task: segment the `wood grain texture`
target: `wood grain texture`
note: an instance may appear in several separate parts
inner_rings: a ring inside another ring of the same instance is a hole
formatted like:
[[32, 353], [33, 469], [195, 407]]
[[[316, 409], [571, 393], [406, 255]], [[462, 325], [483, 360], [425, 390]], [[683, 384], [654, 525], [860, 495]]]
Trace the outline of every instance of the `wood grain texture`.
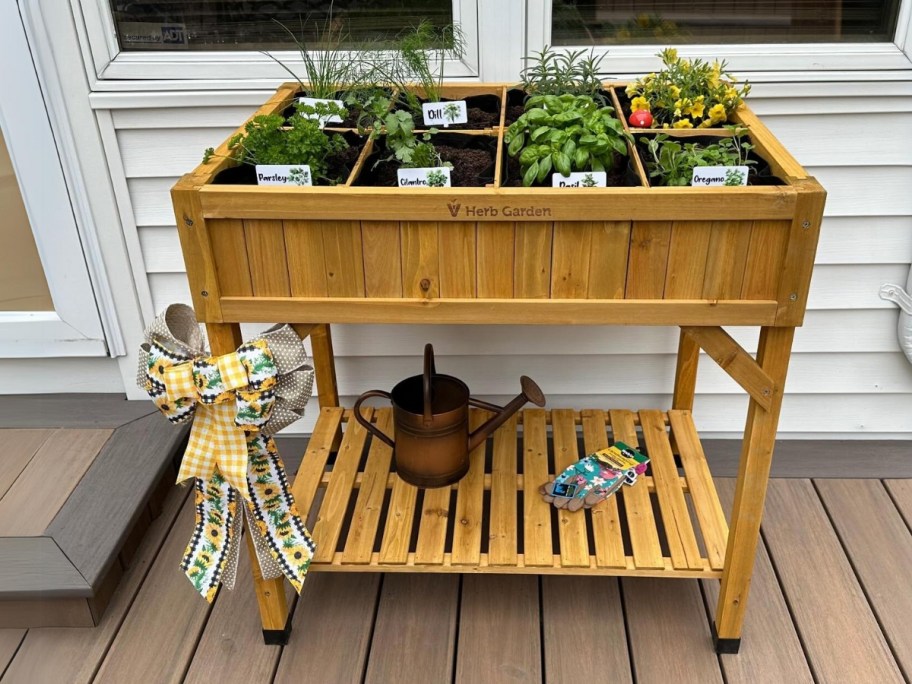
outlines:
[[816, 481], [815, 486], [862, 586], [899, 666], [907, 678], [912, 674], [912, 596], [907, 578], [896, 569], [912, 567], [912, 534], [881, 482], [874, 480], [859, 481], [836, 479]]
[[365, 292], [363, 251], [360, 222], [356, 221], [321, 221], [321, 226], [323, 237], [324, 256], [327, 284], [327, 296], [332, 297], [364, 297]]
[[750, 226], [738, 221], [714, 221], [712, 225], [703, 286], [703, 296], [712, 299], [736, 299], [740, 297], [750, 241]]
[[399, 225], [396, 221], [361, 221], [361, 230], [364, 266], [364, 279], [365, 297], [402, 297], [402, 276]]
[[678, 350], [676, 359], [675, 378], [672, 402], [673, 409], [692, 410], [695, 396], [700, 348], [694, 339], [681, 330], [679, 336]]
[[292, 485], [292, 492], [301, 515], [306, 519], [313, 504], [316, 493], [330, 456], [330, 447], [340, 430], [343, 413], [342, 408], [332, 407], [321, 408], [319, 418], [307, 446], [306, 451]]
[[447, 257], [440, 260], [440, 296], [446, 298], [474, 298], [476, 294], [476, 223], [465, 222], [441, 225], [438, 230], [439, 252]]
[[545, 682], [591, 682], [608, 681], [621, 683], [633, 681], [623, 611], [617, 578], [569, 577], [545, 577], [541, 580], [544, 644]]
[[702, 296], [707, 264], [707, 256], [712, 230], [711, 221], [675, 221], [672, 226], [669, 250], [668, 265], [665, 281], [665, 291], [664, 296], [668, 299], [688, 299]]
[[54, 431], [47, 429], [3, 429], [0, 433], [0, 438], [5, 446], [3, 456], [0, 460], [0, 501], [41, 446], [46, 442]]
[[515, 239], [514, 266], [514, 296], [518, 298], [535, 299], [550, 297], [553, 224], [546, 222], [526, 222], [514, 224]]
[[778, 285], [778, 293], [779, 309], [777, 313], [777, 325], [801, 325], [804, 318], [822, 219], [826, 192], [813, 178], [800, 182], [795, 210], [795, 215], [791, 222], [786, 250]]
[[220, 293], [224, 295], [241, 296], [254, 294], [252, 283], [243, 221], [234, 219], [208, 221], [209, 236], [218, 279]]
[[778, 279], [781, 272], [790, 225], [788, 222], [767, 221], [755, 221], [752, 227], [742, 286], [741, 297], [745, 299], [775, 299], [777, 294]]
[[477, 298], [509, 298], [514, 296], [513, 278], [514, 274], [514, 224], [506, 222], [478, 224], [476, 235], [476, 268]]
[[[808, 661], [818, 681], [835, 682], [899, 682], [904, 681], [836, 534], [810, 481], [800, 480], [772, 480], [769, 485], [764, 529], [767, 545], [785, 595], [789, 598], [792, 615], [799, 632]], [[809, 562], [808, 548], [813, 548], [813, 562]]]
[[663, 297], [668, 260], [672, 223], [665, 221], [639, 221], [632, 224], [628, 262], [626, 291], [625, 295], [627, 299], [659, 299]]
[[616, 299], [623, 298], [625, 294], [630, 243], [631, 226], [630, 222], [599, 222], [591, 224], [591, 237], [587, 296], [591, 299]]
[[144, 416], [158, 412], [149, 401], [127, 401], [121, 394], [36, 394], [32, 395], [12, 395], [0, 396], [0, 428], [83, 428], [87, 429], [108, 428], [113, 429]]
[[590, 258], [593, 224], [588, 222], [555, 222], [553, 232], [551, 279], [551, 298], [559, 299], [586, 298], [589, 290]]
[[438, 565], [443, 563], [451, 494], [451, 490], [448, 486], [430, 489], [425, 489], [420, 514], [418, 536], [415, 555], [415, 563]]
[[542, 667], [538, 604], [539, 584], [536, 577], [515, 577], [499, 575], [484, 577], [468, 575], [463, 578], [459, 619], [458, 649], [456, 661], [455, 680], [457, 684], [474, 684], [480, 682], [516, 682], [521, 683], [541, 681]]
[[[586, 567], [590, 564], [587, 534], [587, 524], [585, 515], [563, 509], [557, 512], [561, 565], [565, 567]], [[573, 411], [568, 409], [553, 409], [551, 413], [555, 472], [559, 473], [579, 460], [578, 443]]]
[[[787, 605], [765, 546], [762, 542], [758, 547], [751, 591], [751, 607], [746, 616], [739, 654], [721, 655], [720, 660], [728, 684], [810, 684], [814, 681]], [[705, 579], [702, 583], [708, 613], [714, 614], [718, 598], [719, 581]], [[726, 510], [730, 509], [734, 498], [735, 482], [729, 478], [716, 481], [721, 502]]]
[[[221, 321], [219, 283], [206, 223], [201, 206], [202, 198], [198, 190], [199, 186], [188, 173], [170, 190], [175, 218], [187, 272], [187, 276], [194, 309], [200, 321]], [[235, 216], [225, 216], [229, 219], [240, 218]]]
[[[406, 574], [397, 574], [384, 577], [368, 664], [364, 680], [365, 684], [384, 684], [395, 681], [434, 682], [449, 681], [452, 676], [454, 659], [459, 580], [457, 576]], [[412, 653], [415, 657], [402, 657]]]
[[26, 537], [42, 535], [95, 459], [102, 447], [112, 434], [111, 430], [73, 430], [55, 431], [39, 449], [0, 501], [0, 537]]
[[288, 220], [283, 222], [285, 244], [291, 292], [291, 296], [316, 297], [326, 297], [329, 293], [327, 282], [327, 266], [325, 261], [323, 241], [323, 232], [321, 224], [317, 222]]
[[[483, 442], [470, 452], [470, 467], [468, 473], [458, 482], [452, 548], [452, 564], [457, 565], [470, 565], [477, 564], [480, 558], [485, 470], [485, 457], [486, 443]], [[482, 411], [471, 409], [469, 419], [469, 426], [472, 431], [485, 422], [487, 414]]]
[[378, 592], [382, 576], [378, 574], [313, 573], [306, 580], [294, 615], [289, 643], [283, 650], [274, 681], [277, 684], [325, 684], [329, 682], [350, 683], [361, 682], [366, 665], [375, 615]]
[[541, 409], [526, 409], [523, 413], [523, 538], [524, 560], [528, 566], [545, 566], [553, 564], [553, 548], [551, 518], [552, 505], [542, 499], [539, 488], [549, 480], [548, 455], [548, 443], [545, 411]]
[[[93, 680], [95, 674], [124, 620], [164, 541], [171, 530], [175, 517], [187, 499], [188, 489], [174, 488], [163, 504], [162, 512], [151, 524], [145, 539], [135, 555], [133, 564], [125, 573], [98, 626], [86, 628], [46, 628], [30, 629], [21, 647], [2, 680], [3, 684], [23, 682], [66, 682], [74, 684], [87, 684]], [[174, 561], [180, 554], [190, 529], [189, 525], [185, 528], [175, 529], [173, 535], [179, 539], [172, 547], [174, 554], [165, 560], [171, 571], [170, 581], [179, 582], [183, 579], [174, 570]]]
[[244, 221], [244, 229], [252, 288], [255, 296], [291, 296], [283, 223], [277, 220], [248, 220]]
[[[91, 628], [96, 624], [87, 598], [43, 598], [36, 596], [31, 598], [4, 600], [0, 601], [0, 629], [61, 627], [65, 628]], [[39, 568], [34, 572], [41, 572]]]
[[404, 564], [407, 560], [415, 512], [418, 491], [415, 486], [407, 483], [397, 476], [394, 482], [389, 505], [389, 510], [384, 529], [379, 558], [381, 563]]
[[693, 682], [722, 684], [723, 680], [717, 658], [712, 647], [711, 635], [698, 582], [685, 580], [672, 582], [643, 578], [624, 578], [621, 582], [624, 598], [633, 666], [638, 682]]
[[[102, 663], [94, 682], [118, 684], [143, 678], [154, 672], [158, 682], [180, 682], [183, 678], [185, 665], [189, 662], [209, 613], [210, 606], [202, 600], [188, 581], [174, 581], [181, 578], [175, 564], [185, 549], [189, 532], [193, 526], [194, 509], [189, 499], [177, 517], [176, 530], [187, 530], [186, 534], [177, 533], [169, 535]], [[163, 654], [167, 654], [167, 661], [162, 661]]]
[[440, 296], [438, 225], [434, 222], [401, 222], [400, 237], [402, 256], [402, 276], [403, 296], [427, 299]]
[[4, 672], [13, 658], [21, 643], [26, 634], [26, 630], [22, 629], [0, 629], [0, 673]]
[[[621, 525], [617, 500], [614, 496], [610, 496], [591, 509], [591, 519], [597, 566], [606, 567], [626, 568], [626, 562]], [[606, 413], [601, 410], [582, 410], [581, 415], [585, 453], [590, 454], [609, 446], [606, 429]]]
[[[264, 643], [261, 623], [258, 616], [256, 595], [248, 579], [251, 572], [249, 555], [242, 552], [239, 558], [236, 588], [232, 591], [220, 591], [191, 660], [184, 680], [184, 684], [210, 684], [214, 682], [237, 682], [270, 684], [282, 649]], [[284, 582], [289, 602], [293, 595], [290, 584]]]
[[488, 558], [491, 565], [515, 565], [517, 558], [517, 494], [516, 483], [517, 461], [516, 416], [509, 419], [494, 433], [491, 482], [491, 510], [489, 524]]
[[77, 486], [47, 528], [46, 534], [54, 538], [61, 549], [91, 585], [97, 588], [124, 542], [143, 505], [152, 495], [162, 478], [172, 468], [171, 464], [188, 431], [184, 428], [173, 426], [156, 413], [117, 429], [102, 448]]

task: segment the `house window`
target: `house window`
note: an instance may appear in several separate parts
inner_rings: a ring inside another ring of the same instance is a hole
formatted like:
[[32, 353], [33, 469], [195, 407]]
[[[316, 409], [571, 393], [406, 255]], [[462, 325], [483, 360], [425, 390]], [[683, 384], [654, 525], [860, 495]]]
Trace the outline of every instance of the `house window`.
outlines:
[[647, 0], [633, 3], [629, 0], [552, 0], [551, 37], [553, 45], [639, 45], [708, 44], [881, 43], [894, 41], [900, 0]]
[[229, 51], [295, 49], [293, 35], [308, 45], [314, 45], [343, 36], [354, 46], [366, 43], [383, 44], [417, 21], [416, 16], [441, 26], [454, 22], [452, 0], [349, 0], [345, 2], [328, 2], [320, 0], [109, 0], [119, 47], [122, 52], [174, 50]]

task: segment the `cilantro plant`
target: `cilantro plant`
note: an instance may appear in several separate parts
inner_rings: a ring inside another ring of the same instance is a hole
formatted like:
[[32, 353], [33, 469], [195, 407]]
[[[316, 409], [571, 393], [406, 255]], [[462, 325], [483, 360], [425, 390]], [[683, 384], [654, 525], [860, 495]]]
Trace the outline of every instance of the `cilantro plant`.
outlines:
[[[386, 132], [386, 143], [391, 155], [378, 161], [397, 161], [402, 168], [428, 168], [452, 165], [443, 162], [431, 141], [432, 137], [437, 131], [433, 129], [423, 133], [419, 138], [414, 131], [414, 121], [409, 112], [401, 110], [387, 113], [383, 120], [383, 127]], [[380, 131], [375, 126], [374, 131]]]
[[755, 148], [745, 137], [746, 129], [731, 126], [726, 128], [733, 133], [731, 137], [720, 138], [718, 142], [707, 145], [696, 143], [689, 143], [671, 139], [666, 134], [659, 134], [647, 139], [642, 137], [640, 142], [646, 145], [652, 158], [646, 158], [646, 166], [651, 178], [656, 178], [662, 186], [687, 186], [691, 184], [694, 168], [702, 166], [742, 166], [753, 167], [756, 162], [748, 158], [749, 152]]
[[526, 112], [510, 126], [505, 135], [509, 155], [518, 159], [521, 168], [523, 184], [528, 187], [537, 182], [542, 183], [553, 170], [565, 176], [574, 171], [605, 171], [615, 166], [616, 155], [627, 155], [627, 142], [630, 138], [617, 118], [612, 107], [600, 106], [591, 96], [565, 94], [561, 95], [539, 95], [529, 98], [525, 106]]
[[[336, 184], [345, 179], [328, 177], [328, 157], [347, 148], [348, 144], [341, 135], [324, 133], [319, 119], [334, 115], [346, 116], [345, 110], [332, 103], [321, 104], [313, 106], [299, 104], [294, 107], [298, 115], [291, 117], [288, 129], [284, 117], [277, 114], [256, 116], [246, 124], [244, 133], [233, 136], [228, 142], [229, 158], [240, 164], [255, 165], [259, 164], [278, 165], [309, 165], [314, 179], [329, 184]], [[213, 147], [205, 151], [203, 162], [207, 163], [215, 154]]]
[[591, 50], [587, 57], [585, 50], [556, 53], [547, 45], [542, 51], [534, 53], [529, 59], [531, 63], [521, 73], [522, 88], [530, 95], [587, 95], [597, 100], [604, 101], [600, 93], [602, 85], [599, 75], [599, 69], [604, 55], [596, 57]]

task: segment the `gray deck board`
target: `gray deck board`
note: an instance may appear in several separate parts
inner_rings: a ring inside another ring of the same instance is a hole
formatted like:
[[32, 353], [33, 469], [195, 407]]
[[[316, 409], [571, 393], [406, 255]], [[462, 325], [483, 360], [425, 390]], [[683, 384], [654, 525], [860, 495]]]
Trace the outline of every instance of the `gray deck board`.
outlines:
[[139, 518], [143, 502], [147, 501], [169, 466], [174, 453], [187, 433], [186, 428], [175, 427], [157, 413], [142, 418], [117, 429], [102, 449], [76, 488], [47, 529], [46, 534], [52, 537], [90, 585], [97, 588], [127, 537], [134, 521]]
[[42, 395], [18, 395], [0, 396], [0, 428], [116, 428], [157, 411], [151, 401], [127, 401], [124, 395], [106, 394], [46, 394]]
[[29, 538], [9, 537], [0, 539], [0, 599], [48, 598], [67, 597], [90, 597], [93, 593], [91, 587], [53, 540], [48, 537], [33, 537]]

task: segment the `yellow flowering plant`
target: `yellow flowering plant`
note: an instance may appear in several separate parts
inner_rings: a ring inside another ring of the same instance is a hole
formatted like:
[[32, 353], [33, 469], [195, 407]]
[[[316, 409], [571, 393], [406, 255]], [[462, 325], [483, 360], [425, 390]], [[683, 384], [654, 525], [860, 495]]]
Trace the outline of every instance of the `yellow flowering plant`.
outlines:
[[626, 94], [630, 99], [631, 111], [647, 110], [653, 115], [653, 127], [668, 128], [702, 128], [717, 127], [726, 123], [730, 114], [739, 106], [750, 91], [750, 84], [746, 82], [740, 83], [727, 72], [725, 61], [715, 60], [711, 63], [698, 59], [689, 60], [679, 57], [676, 49], [668, 48], [658, 54], [666, 67], [660, 72], [651, 73], [627, 87]]

